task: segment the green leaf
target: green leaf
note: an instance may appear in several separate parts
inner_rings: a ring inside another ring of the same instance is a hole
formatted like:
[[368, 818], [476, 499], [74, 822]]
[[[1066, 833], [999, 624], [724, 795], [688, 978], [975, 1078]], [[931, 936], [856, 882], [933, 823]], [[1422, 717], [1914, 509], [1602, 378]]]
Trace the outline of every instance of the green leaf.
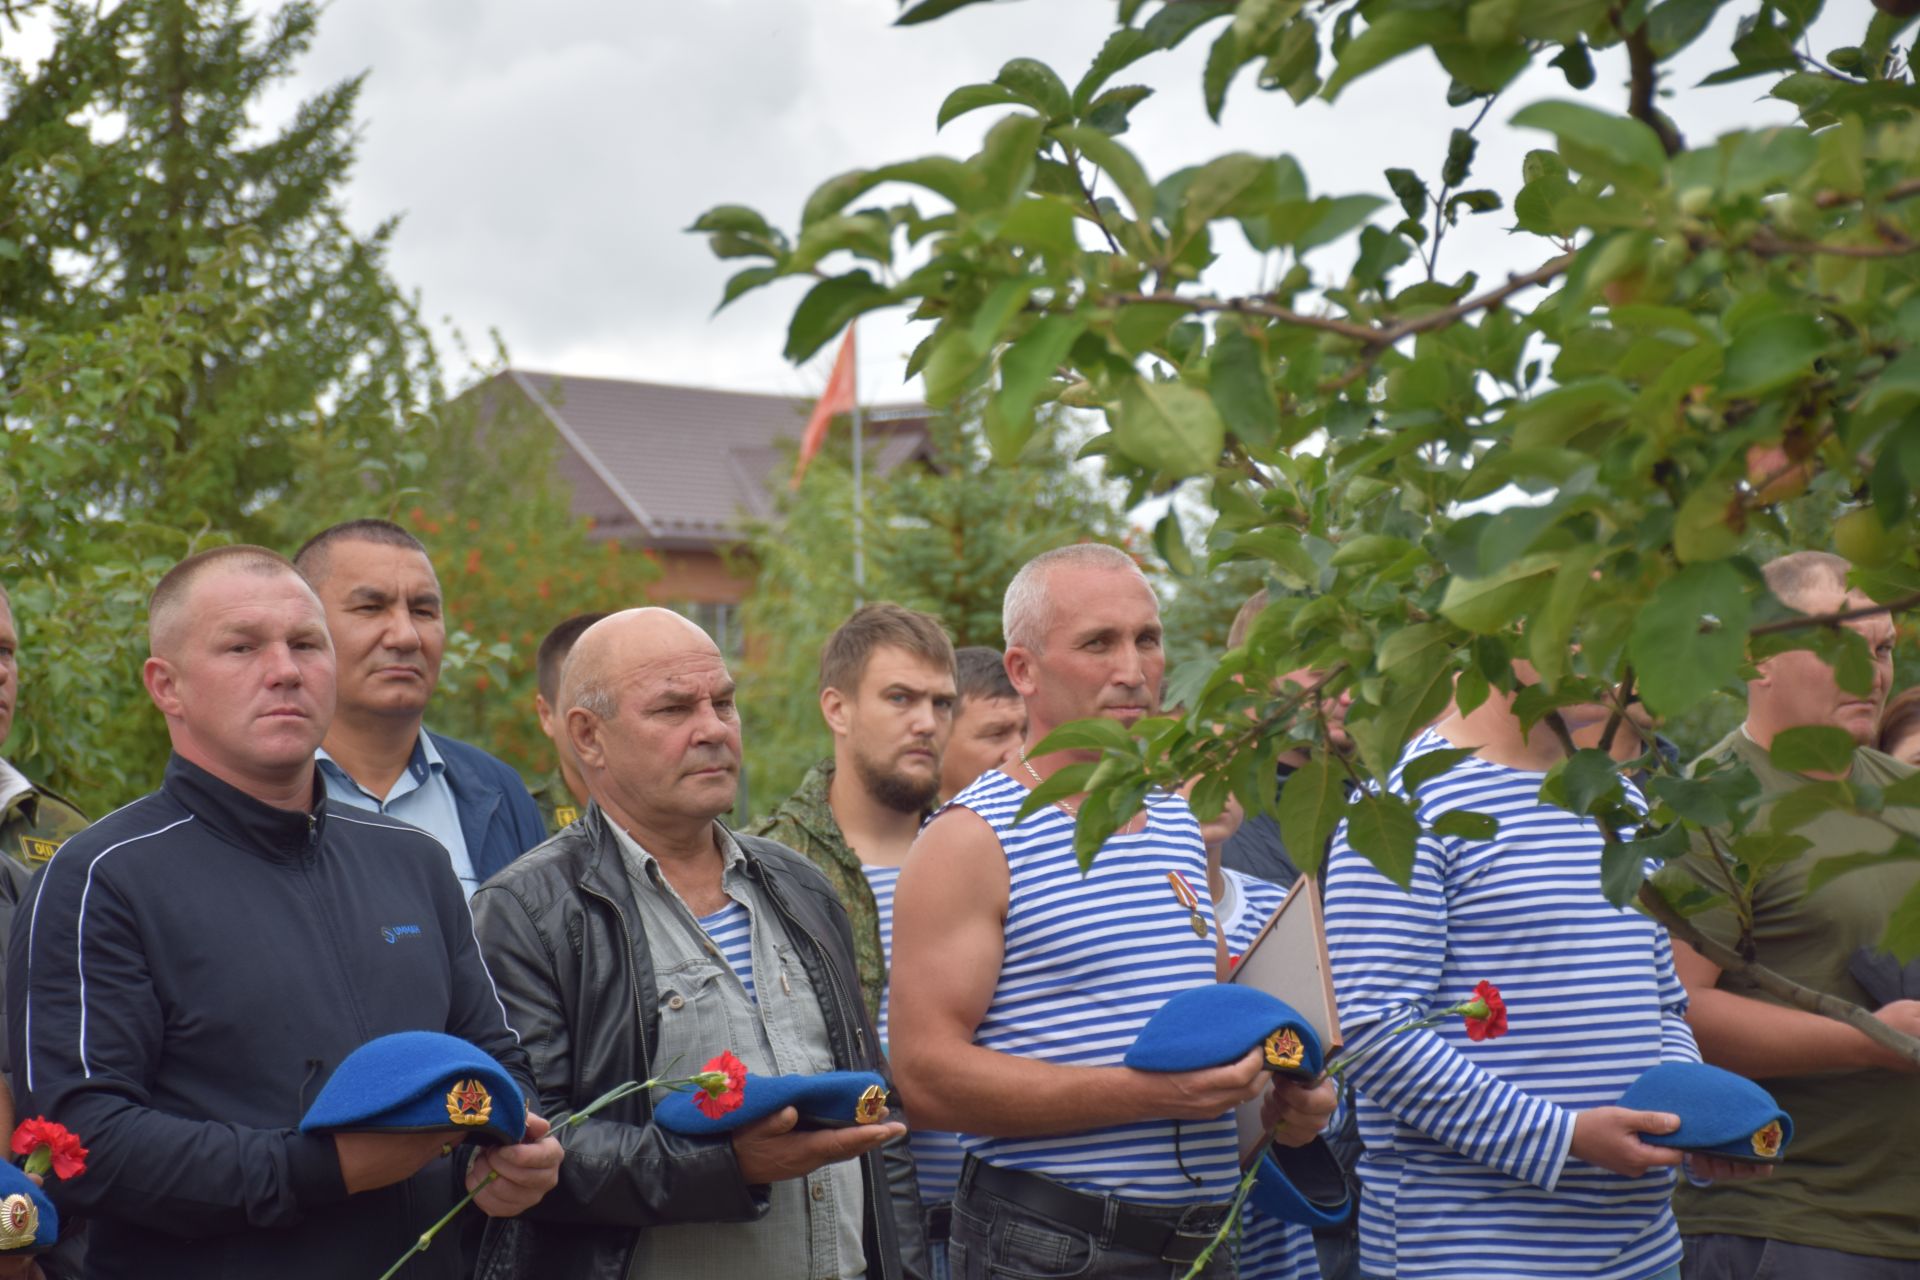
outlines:
[[1052, 384], [1070, 348], [1085, 329], [1086, 321], [1078, 316], [1047, 315], [1007, 348], [1000, 358], [1001, 385], [992, 402], [986, 426], [997, 459], [1009, 463], [1018, 456], [1032, 430], [1032, 410], [1044, 391]]
[[1422, 666], [1443, 664], [1456, 645], [1456, 633], [1444, 624], [1429, 622], [1408, 625], [1388, 634], [1376, 649], [1375, 662], [1377, 669], [1384, 673], [1396, 672], [1399, 668], [1418, 661]]
[[1352, 80], [1386, 63], [1455, 32], [1456, 21], [1452, 14], [1433, 11], [1400, 11], [1383, 14], [1338, 51], [1336, 68], [1322, 89], [1322, 95], [1331, 103]]
[[947, 95], [936, 114], [936, 129], [943, 128], [945, 124], [962, 115], [985, 107], [1019, 105], [1022, 100], [1019, 94], [1007, 86], [996, 83], [963, 85]]
[[1410, 888], [1420, 826], [1411, 807], [1398, 796], [1390, 794], [1357, 796], [1348, 810], [1347, 842], [1385, 876], [1403, 889]]
[[1129, 115], [1132, 109], [1154, 93], [1148, 86], [1133, 85], [1118, 87], [1103, 93], [1094, 100], [1082, 117], [1086, 124], [1110, 136], [1126, 132], [1130, 126]]
[[1209, 394], [1225, 426], [1237, 438], [1259, 449], [1272, 443], [1280, 415], [1272, 383], [1258, 344], [1239, 327], [1223, 327], [1210, 356]]
[[981, 3], [986, 0], [922, 0], [897, 17], [893, 25], [906, 26], [927, 22], [972, 4]]
[[1891, 913], [1886, 931], [1881, 940], [1881, 947], [1891, 953], [1900, 964], [1907, 965], [1920, 957], [1920, 884], [1916, 884]]
[[1461, 628], [1477, 634], [1490, 634], [1501, 630], [1528, 611], [1550, 587], [1549, 577], [1560, 567], [1561, 557], [1554, 553], [1536, 553], [1519, 558], [1492, 575], [1484, 578], [1453, 577], [1449, 581], [1440, 605], [1442, 615]]
[[1072, 104], [1077, 111], [1085, 113], [1101, 89], [1115, 74], [1158, 48], [1157, 42], [1143, 30], [1134, 28], [1121, 28], [1110, 34], [1090, 66], [1073, 91]]
[[1171, 504], [1156, 524], [1153, 533], [1155, 550], [1172, 574], [1179, 578], [1193, 578], [1196, 573], [1196, 566], [1175, 509]]
[[1056, 771], [1031, 791], [1023, 802], [1016, 816], [1016, 824], [1042, 809], [1086, 790], [1096, 770], [1105, 761], [1088, 761], [1069, 764]]
[[1731, 815], [1719, 790], [1705, 782], [1668, 775], [1656, 775], [1647, 782], [1647, 790], [1682, 818], [1706, 827], [1725, 827], [1731, 823]]
[[1068, 722], [1059, 726], [1033, 747], [1029, 753], [1032, 758], [1060, 751], [1099, 750], [1113, 749], [1127, 751], [1136, 750], [1138, 743], [1125, 725], [1100, 716]]
[[1751, 609], [1744, 577], [1726, 560], [1691, 564], [1656, 589], [1635, 620], [1629, 640], [1629, 653], [1640, 680], [1640, 694], [1655, 715], [1671, 717], [1691, 709], [1715, 690], [1735, 682], [1741, 666]]
[[715, 309], [716, 313], [745, 293], [768, 283], [779, 276], [779, 269], [774, 266], [764, 265], [744, 269], [731, 277], [726, 284], [721, 302]]
[[1751, 880], [1757, 880], [1772, 870], [1793, 861], [1813, 846], [1807, 837], [1786, 833], [1768, 831], [1747, 833], [1736, 837], [1729, 842], [1729, 851], [1739, 863], [1748, 867]]
[[1602, 850], [1601, 875], [1603, 894], [1615, 907], [1625, 907], [1635, 898], [1646, 876], [1646, 863], [1650, 860], [1663, 863], [1686, 852], [1688, 845], [1687, 829], [1683, 826], [1676, 824], [1651, 837], [1627, 841], [1608, 841]]
[[994, 82], [1017, 94], [1020, 100], [1033, 107], [1050, 121], [1067, 119], [1073, 114], [1073, 99], [1059, 76], [1045, 63], [1029, 58], [1015, 58], [1004, 64]]
[[1510, 121], [1516, 127], [1541, 129], [1555, 134], [1561, 154], [1572, 168], [1621, 184], [1640, 187], [1658, 186], [1666, 164], [1666, 154], [1657, 134], [1640, 120], [1604, 112], [1580, 103], [1548, 100], [1522, 109]]
[[1294, 771], [1282, 786], [1278, 800], [1277, 819], [1283, 843], [1303, 871], [1311, 874], [1322, 861], [1327, 844], [1344, 814], [1346, 800], [1345, 771], [1326, 754], [1318, 754]]
[[1857, 745], [1852, 735], [1845, 730], [1829, 725], [1803, 725], [1784, 730], [1775, 737], [1769, 750], [1769, 759], [1774, 766], [1789, 772], [1808, 774], [1815, 773], [1843, 774], [1850, 771]]
[[1476, 749], [1465, 747], [1453, 747], [1433, 750], [1417, 756], [1402, 768], [1401, 785], [1408, 794], [1416, 794], [1425, 783], [1446, 773], [1463, 760], [1474, 756]]
[[1591, 87], [1596, 77], [1588, 49], [1584, 41], [1576, 40], [1562, 47], [1562, 51], [1550, 61], [1549, 65], [1560, 69], [1569, 87], [1579, 91]]
[[1714, 15], [1727, 0], [1663, 0], [1649, 11], [1646, 24], [1648, 39], [1657, 58], [1663, 61], [1691, 44], [1708, 26]]
[[1333, 198], [1321, 197], [1313, 202], [1317, 214], [1307, 229], [1289, 238], [1289, 242], [1300, 253], [1336, 240], [1363, 223], [1377, 210], [1385, 205], [1386, 201], [1376, 196], [1353, 195]]
[[1390, 188], [1401, 203], [1409, 218], [1417, 220], [1423, 217], [1427, 206], [1428, 194], [1423, 183], [1413, 171], [1402, 168], [1389, 168], [1384, 172]]
[[1114, 424], [1116, 447], [1129, 458], [1152, 471], [1180, 477], [1209, 473], [1218, 464], [1226, 429], [1208, 396], [1185, 383], [1153, 381], [1137, 377], [1123, 394], [1118, 419]]
[[1540, 788], [1542, 802], [1559, 804], [1570, 812], [1583, 816], [1592, 814], [1598, 802], [1605, 800], [1617, 802], [1624, 799], [1617, 765], [1607, 753], [1594, 749], [1582, 749], [1555, 765]]
[[1130, 205], [1137, 221], [1151, 218], [1154, 207], [1153, 185], [1138, 161], [1128, 149], [1103, 132], [1090, 126], [1055, 126], [1050, 133], [1106, 173]]
[[1755, 398], [1793, 383], [1811, 372], [1815, 361], [1827, 350], [1828, 342], [1820, 324], [1810, 316], [1790, 314], [1759, 320], [1740, 331], [1727, 350], [1720, 391], [1728, 397]]
[[726, 233], [771, 238], [773, 232], [762, 215], [749, 207], [737, 205], [720, 205], [705, 211], [689, 226], [688, 231], [696, 233]]
[[1471, 133], [1464, 129], [1454, 128], [1451, 133], [1446, 157], [1441, 172], [1442, 183], [1449, 187], [1459, 187], [1470, 174], [1472, 162], [1477, 149], [1477, 143]]
[[970, 163], [981, 181], [988, 208], [1009, 206], [1026, 194], [1035, 170], [1037, 147], [1044, 123], [1036, 116], [1019, 113], [996, 122], [988, 131], [979, 153]]
[[1487, 842], [1497, 837], [1500, 827], [1499, 820], [1491, 815], [1475, 811], [1461, 809], [1450, 811], [1436, 819], [1430, 829], [1433, 835], [1476, 842]]
[[1787, 833], [1799, 830], [1818, 817], [1838, 809], [1852, 809], [1854, 802], [1854, 792], [1842, 781], [1819, 781], [1798, 787], [1781, 796], [1773, 803], [1768, 815], [1768, 825], [1774, 832]]
[[890, 290], [874, 282], [866, 270], [858, 270], [821, 281], [812, 288], [797, 307], [790, 323], [784, 356], [795, 364], [806, 360], [837, 335], [857, 316], [890, 300]]
[[1203, 72], [1203, 100], [1210, 119], [1218, 123], [1224, 107], [1225, 96], [1235, 75], [1248, 60], [1248, 56], [1242, 54], [1240, 39], [1233, 28], [1229, 27], [1218, 36], [1210, 48]]

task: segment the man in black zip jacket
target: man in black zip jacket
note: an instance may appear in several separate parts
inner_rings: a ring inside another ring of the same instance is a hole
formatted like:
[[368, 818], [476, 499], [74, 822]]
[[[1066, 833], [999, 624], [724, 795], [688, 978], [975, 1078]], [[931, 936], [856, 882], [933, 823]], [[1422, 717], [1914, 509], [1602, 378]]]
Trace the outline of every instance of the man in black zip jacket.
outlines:
[[[404, 1030], [438, 1030], [470, 1040], [529, 1085], [528, 1066], [481, 961], [460, 887], [436, 841], [406, 824], [328, 804], [313, 761], [333, 708], [334, 663], [321, 604], [285, 559], [263, 548], [225, 547], [187, 559], [162, 579], [151, 600], [146, 688], [165, 716], [174, 749], [162, 787], [71, 838], [38, 875], [12, 939], [8, 968], [9, 1032], [21, 1115], [44, 1115], [72, 1129], [90, 1150], [85, 1173], [48, 1187], [63, 1215], [89, 1220], [88, 1276], [100, 1280], [342, 1280], [380, 1275], [465, 1189], [498, 1171], [477, 1202], [489, 1215], [520, 1213], [553, 1186], [563, 1152], [536, 1116], [523, 1144], [470, 1154], [448, 1133], [301, 1135], [295, 1126], [318, 1089], [346, 1055], [372, 1037]], [[408, 1280], [462, 1275], [460, 1248], [450, 1238], [408, 1266]]]
[[[479, 939], [538, 1079], [537, 1110], [574, 1111], [625, 1080], [688, 1075], [725, 1049], [759, 1075], [885, 1067], [858, 987], [848, 918], [825, 877], [805, 859], [775, 842], [731, 833], [716, 820], [732, 806], [738, 781], [741, 735], [730, 675], [709, 636], [667, 609], [635, 609], [604, 619], [581, 635], [563, 672], [559, 708], [592, 802], [583, 819], [495, 875], [472, 900]], [[761, 1280], [902, 1280], [927, 1274], [918, 1192], [900, 1123], [797, 1132], [792, 1108], [724, 1137], [680, 1137], [651, 1124], [651, 1099], [634, 1094], [571, 1133], [559, 1187], [533, 1213], [489, 1225], [478, 1278]]]

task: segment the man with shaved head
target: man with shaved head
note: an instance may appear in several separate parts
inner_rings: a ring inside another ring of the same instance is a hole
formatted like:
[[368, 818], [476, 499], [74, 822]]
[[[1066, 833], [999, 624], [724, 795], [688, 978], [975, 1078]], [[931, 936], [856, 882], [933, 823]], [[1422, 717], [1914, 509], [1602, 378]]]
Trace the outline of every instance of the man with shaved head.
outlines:
[[[758, 1075], [885, 1069], [874, 1029], [859, 992], [850, 926], [829, 882], [806, 859], [774, 841], [731, 832], [718, 820], [735, 803], [742, 739], [733, 681], [716, 646], [697, 626], [671, 611], [648, 607], [611, 615], [580, 635], [562, 671], [558, 710], [591, 804], [576, 822], [493, 878], [473, 899], [478, 935], [512, 1022], [531, 1051], [540, 1107], [572, 1112], [626, 1080], [686, 1074], [728, 1049]], [[652, 1098], [641, 1092], [609, 1107], [573, 1135], [558, 1189], [543, 1207], [511, 1224], [490, 1223], [480, 1271], [511, 1261], [525, 1275], [694, 1280], [762, 1280], [769, 1276], [886, 1280], [926, 1274], [917, 1190], [900, 1123], [799, 1131], [792, 1107], [724, 1136], [682, 1137], [653, 1124]]]
[[[77, 1133], [90, 1150], [85, 1175], [46, 1188], [64, 1214], [89, 1221], [87, 1276], [110, 1280], [167, 1280], [226, 1275], [322, 1280], [379, 1274], [472, 1187], [485, 1214], [516, 1215], [552, 1188], [563, 1153], [541, 1117], [529, 1115], [525, 1142], [475, 1153], [444, 1133], [303, 1134], [300, 1117], [341, 1060], [371, 1038], [400, 1031], [456, 1035], [491, 1054], [530, 1088], [528, 1065], [482, 963], [463, 895], [439, 844], [411, 826], [329, 802], [314, 759], [334, 712], [335, 662], [322, 605], [288, 560], [264, 548], [234, 545], [192, 556], [162, 577], [150, 600], [145, 687], [164, 717], [174, 750], [161, 788], [66, 841], [42, 870], [9, 951], [8, 1025], [24, 1115], [44, 1115]], [[461, 1251], [450, 1243], [409, 1265], [408, 1276], [463, 1276]]]

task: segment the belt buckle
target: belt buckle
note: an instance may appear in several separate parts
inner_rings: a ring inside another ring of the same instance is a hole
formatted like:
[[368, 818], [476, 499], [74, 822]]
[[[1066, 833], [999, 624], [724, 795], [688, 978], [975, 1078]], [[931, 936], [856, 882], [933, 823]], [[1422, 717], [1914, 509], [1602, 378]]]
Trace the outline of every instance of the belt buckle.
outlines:
[[1214, 1240], [1226, 1216], [1226, 1210], [1222, 1206], [1194, 1205], [1187, 1208], [1168, 1228], [1168, 1234], [1161, 1251], [1161, 1261], [1179, 1265], [1192, 1265]]

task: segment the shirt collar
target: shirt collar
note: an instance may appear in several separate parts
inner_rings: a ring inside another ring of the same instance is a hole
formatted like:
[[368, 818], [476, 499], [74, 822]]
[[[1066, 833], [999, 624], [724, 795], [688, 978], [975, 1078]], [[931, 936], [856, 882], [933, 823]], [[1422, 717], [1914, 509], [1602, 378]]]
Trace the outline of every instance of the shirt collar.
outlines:
[[[416, 786], [424, 784], [430, 776], [444, 776], [446, 769], [445, 761], [428, 733], [423, 728], [418, 732], [407, 770]], [[316, 760], [326, 775], [343, 781], [365, 791], [322, 746], [316, 750]]]
[[32, 792], [34, 788], [28, 779], [3, 758], [0, 758], [0, 811], [4, 811], [20, 797]]
[[[602, 815], [615, 837], [624, 861], [632, 874], [643, 877], [651, 884], [660, 885], [663, 881], [657, 859], [648, 851], [619, 823], [603, 810]], [[724, 824], [715, 821], [713, 826], [723, 859], [723, 877], [731, 875], [743, 867], [746, 857], [745, 851]]]

